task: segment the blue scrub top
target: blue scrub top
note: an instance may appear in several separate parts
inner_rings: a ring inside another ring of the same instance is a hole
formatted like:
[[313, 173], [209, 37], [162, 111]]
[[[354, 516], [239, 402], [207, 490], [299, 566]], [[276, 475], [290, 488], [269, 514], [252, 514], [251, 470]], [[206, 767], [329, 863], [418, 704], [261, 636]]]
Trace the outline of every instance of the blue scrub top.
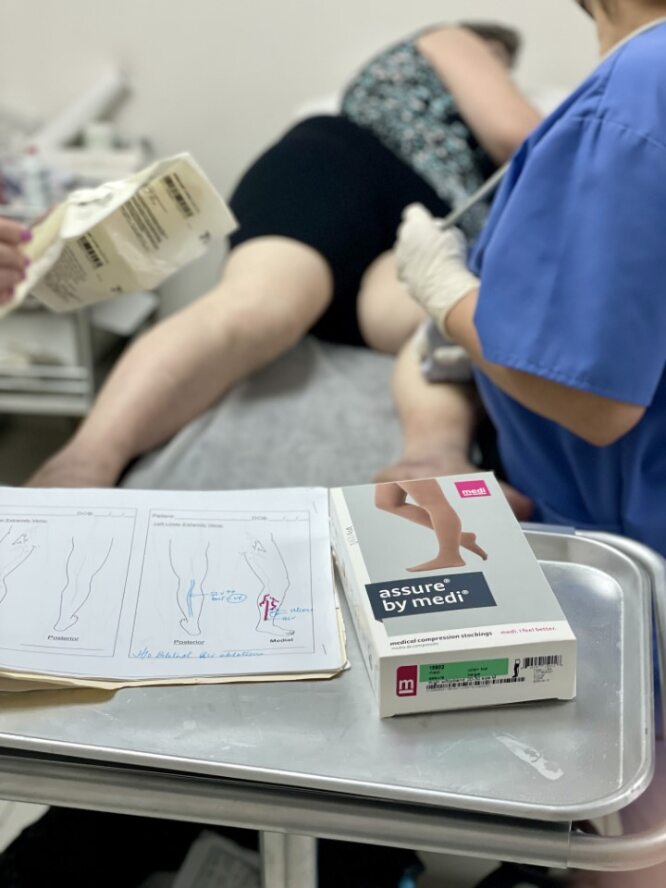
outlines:
[[535, 500], [538, 521], [613, 531], [640, 540], [666, 555], [666, 85], [666, 23], [634, 37], [603, 62], [579, 89], [534, 132], [515, 157], [470, 262], [482, 281], [475, 321], [485, 357], [490, 361], [609, 398], [646, 406], [647, 412], [639, 424], [611, 447], [597, 448], [550, 421], [517, 404], [479, 371], [477, 380], [483, 399], [498, 430], [500, 452], [510, 482]]

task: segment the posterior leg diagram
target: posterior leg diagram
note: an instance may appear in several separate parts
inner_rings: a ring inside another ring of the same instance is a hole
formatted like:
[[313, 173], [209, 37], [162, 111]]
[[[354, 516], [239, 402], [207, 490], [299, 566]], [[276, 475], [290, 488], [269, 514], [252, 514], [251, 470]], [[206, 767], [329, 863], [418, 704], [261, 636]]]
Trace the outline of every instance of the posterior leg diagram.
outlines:
[[168, 546], [170, 568], [176, 579], [176, 596], [178, 607], [182, 617], [179, 621], [181, 627], [187, 635], [195, 637], [201, 635], [200, 621], [206, 595], [205, 583], [209, 573], [210, 562], [209, 558], [210, 542], [202, 542], [192, 551], [182, 539], [179, 544], [170, 538]]
[[92, 594], [95, 581], [107, 562], [114, 544], [113, 537], [100, 535], [89, 538], [83, 542], [75, 537], [70, 537], [65, 566], [65, 582], [60, 592], [60, 605], [58, 618], [53, 627], [56, 632], [64, 632], [78, 622], [79, 613]]
[[283, 606], [291, 584], [288, 568], [274, 536], [270, 533], [270, 538], [264, 541], [255, 536], [244, 554], [247, 565], [260, 583], [260, 588], [256, 601], [258, 620], [255, 628], [257, 632], [283, 636], [292, 636], [295, 630], [283, 628], [279, 623], [280, 610]]
[[0, 605], [8, 595], [9, 589], [7, 582], [9, 578], [33, 553], [36, 547], [33, 543], [29, 534], [23, 531], [15, 531], [11, 525], [7, 531], [0, 530]]

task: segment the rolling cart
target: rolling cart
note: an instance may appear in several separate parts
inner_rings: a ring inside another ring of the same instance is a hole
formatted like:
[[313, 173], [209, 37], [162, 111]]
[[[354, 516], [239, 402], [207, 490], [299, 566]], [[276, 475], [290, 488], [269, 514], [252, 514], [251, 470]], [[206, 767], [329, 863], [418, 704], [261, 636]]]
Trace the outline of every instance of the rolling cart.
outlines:
[[610, 535], [530, 529], [526, 534], [579, 639], [579, 692], [576, 700], [379, 720], [353, 633], [347, 636], [352, 670], [329, 682], [133, 688], [106, 695], [92, 689], [0, 695], [0, 798], [252, 828], [261, 831], [265, 888], [312, 888], [316, 883], [316, 837], [323, 837], [549, 866], [602, 870], [633, 870], [666, 860], [666, 822], [640, 835], [603, 836], [576, 825], [620, 811], [644, 792], [653, 775], [655, 722], [653, 701], [652, 626], [656, 628], [662, 660], [665, 634], [666, 576], [662, 559], [644, 547]]

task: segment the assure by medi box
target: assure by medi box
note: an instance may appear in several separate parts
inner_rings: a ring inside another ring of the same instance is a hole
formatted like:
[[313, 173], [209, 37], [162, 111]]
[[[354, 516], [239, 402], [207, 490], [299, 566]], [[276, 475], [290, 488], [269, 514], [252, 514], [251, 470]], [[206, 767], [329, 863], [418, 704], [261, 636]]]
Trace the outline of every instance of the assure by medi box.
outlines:
[[370, 678], [377, 695], [380, 717], [548, 699], [572, 699], [576, 692], [576, 639], [493, 474], [477, 474], [333, 489], [331, 493], [331, 522], [334, 554]]

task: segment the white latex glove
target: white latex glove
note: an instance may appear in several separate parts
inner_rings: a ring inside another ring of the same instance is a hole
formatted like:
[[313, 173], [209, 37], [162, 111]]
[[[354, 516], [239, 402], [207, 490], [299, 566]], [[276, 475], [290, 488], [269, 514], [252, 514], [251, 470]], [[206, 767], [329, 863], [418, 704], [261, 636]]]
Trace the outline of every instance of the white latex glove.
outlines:
[[430, 382], [466, 382], [472, 379], [472, 362], [464, 348], [449, 342], [438, 329], [433, 320], [429, 319], [421, 324], [414, 336], [413, 341], [419, 361], [422, 374]]
[[466, 268], [467, 248], [465, 237], [458, 228], [441, 231], [441, 221], [434, 218], [424, 206], [412, 203], [404, 212], [395, 249], [399, 278], [406, 286], [410, 294], [426, 311], [435, 322], [439, 330], [446, 335], [446, 318], [451, 309], [471, 290], [478, 288], [479, 280]]

